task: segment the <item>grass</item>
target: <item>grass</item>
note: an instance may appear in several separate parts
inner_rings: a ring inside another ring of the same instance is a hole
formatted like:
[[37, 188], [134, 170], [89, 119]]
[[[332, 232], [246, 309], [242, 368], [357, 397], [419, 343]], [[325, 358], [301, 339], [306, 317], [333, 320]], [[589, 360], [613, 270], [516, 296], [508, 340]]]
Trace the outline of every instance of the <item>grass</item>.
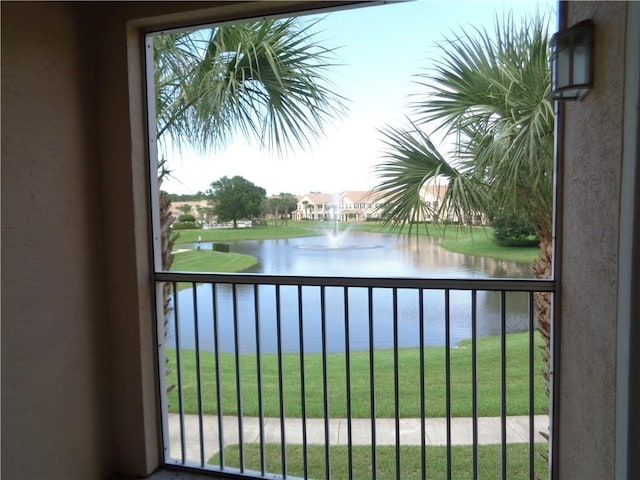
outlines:
[[[528, 336], [522, 333], [506, 335], [507, 415], [527, 414], [529, 409]], [[480, 416], [497, 416], [501, 414], [500, 337], [478, 338], [478, 408]], [[471, 342], [466, 341], [450, 351], [451, 373], [451, 412], [453, 416], [470, 416], [472, 412], [471, 357]], [[400, 417], [420, 417], [420, 365], [419, 349], [401, 349], [398, 353]], [[441, 347], [428, 347], [424, 349], [426, 378], [426, 416], [441, 417], [446, 415], [445, 349]], [[376, 350], [374, 356], [376, 411], [378, 417], [394, 417], [394, 361], [393, 350]], [[351, 375], [352, 417], [370, 418], [369, 352], [363, 351], [350, 353]], [[345, 354], [327, 354], [329, 417], [346, 417]], [[322, 358], [321, 354], [304, 355], [306, 416], [323, 417], [323, 389]], [[284, 354], [282, 358], [283, 368], [285, 414], [291, 417], [301, 417], [300, 358], [299, 354]], [[279, 416], [278, 361], [276, 354], [263, 354], [261, 359], [264, 411], [265, 416]], [[240, 355], [243, 413], [249, 416], [258, 416], [257, 361], [256, 355]], [[222, 408], [223, 414], [237, 414], [237, 401], [235, 355], [220, 353]], [[196, 357], [194, 350], [181, 350], [181, 364], [184, 410], [191, 413], [197, 413]], [[207, 414], [217, 413], [215, 359], [211, 352], [200, 352], [203, 411]], [[535, 347], [535, 413], [546, 413], [547, 403], [542, 376], [543, 364], [539, 348]], [[178, 411], [177, 387], [169, 395], [170, 411]], [[167, 349], [166, 354], [173, 369], [176, 365], [175, 350]], [[178, 384], [174, 370], [168, 377], [168, 385]], [[536, 333], [536, 345], [542, 343]]]
[[255, 256], [235, 253], [226, 253], [204, 249], [202, 250], [192, 250], [174, 253], [174, 261], [171, 270], [176, 271], [201, 272], [239, 272], [244, 270], [257, 264], [258, 260]]
[[447, 250], [455, 253], [492, 258], [497, 260], [514, 261], [525, 263], [533, 263], [538, 257], [540, 250], [538, 247], [503, 247], [498, 245], [493, 242], [490, 237], [481, 237], [479, 235], [472, 237], [443, 240], [440, 245]]
[[[510, 479], [522, 479], [529, 478], [529, 463], [530, 453], [528, 444], [508, 444], [506, 450], [507, 466], [506, 477]], [[501, 477], [501, 445], [479, 445], [478, 450], [478, 478], [495, 479]], [[417, 446], [402, 446], [400, 453], [401, 479], [406, 480], [422, 479], [422, 465], [421, 448]], [[452, 478], [459, 479], [473, 478], [473, 451], [471, 446], [452, 446], [451, 451], [451, 464]], [[426, 450], [426, 479], [447, 479], [447, 449], [443, 446], [428, 446]], [[384, 479], [396, 478], [396, 455], [394, 446], [377, 446], [376, 451], [376, 478]], [[352, 478], [361, 479], [372, 478], [372, 467], [371, 446], [356, 446], [352, 448], [353, 455]], [[349, 478], [348, 450], [346, 446], [331, 446], [329, 453], [331, 478], [344, 479]], [[324, 447], [319, 445], [307, 445], [308, 478], [325, 478], [325, 456]], [[287, 476], [304, 477], [304, 450], [302, 445], [286, 445]], [[282, 473], [281, 449], [278, 444], [266, 444], [266, 472]], [[247, 444], [244, 449], [245, 469], [261, 471], [261, 452], [258, 444]], [[535, 478], [547, 478], [548, 467], [541, 454], [548, 450], [548, 444], [541, 443], [534, 446]], [[239, 468], [239, 447], [236, 445], [225, 448], [225, 467]], [[208, 463], [216, 465], [220, 463], [219, 454], [210, 459]]]
[[273, 226], [275, 225], [249, 227], [236, 229], [230, 228], [201, 229], [193, 230], [183, 230], [179, 231], [180, 235], [176, 241], [176, 245], [197, 242], [200, 236], [201, 241], [216, 242], [270, 239], [291, 238], [318, 235], [321, 226], [316, 222], [295, 222], [291, 221], [286, 225]]
[[[451, 252], [484, 257], [507, 261], [516, 261], [526, 263], [533, 263], [539, 255], [540, 249], [536, 247], [506, 247], [500, 246], [493, 242], [493, 229], [489, 227], [465, 227], [434, 225], [423, 226], [413, 225], [409, 233], [409, 226], [405, 226], [397, 231], [398, 234], [424, 236], [441, 239], [440, 246]], [[353, 230], [377, 233], [391, 233], [391, 227], [385, 227], [379, 222], [366, 222], [357, 224]]]

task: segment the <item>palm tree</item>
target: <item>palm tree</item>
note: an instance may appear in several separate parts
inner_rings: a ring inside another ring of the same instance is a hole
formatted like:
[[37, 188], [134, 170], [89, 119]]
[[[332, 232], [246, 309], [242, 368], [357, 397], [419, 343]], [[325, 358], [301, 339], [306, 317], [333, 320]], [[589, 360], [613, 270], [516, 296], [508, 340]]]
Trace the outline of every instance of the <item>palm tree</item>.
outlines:
[[313, 29], [317, 22], [303, 23], [297, 18], [253, 21], [222, 26], [197, 31], [157, 35], [154, 40], [157, 134], [159, 140], [168, 136], [174, 146], [182, 146], [186, 140], [192, 147], [215, 148], [222, 146], [237, 133], [258, 140], [260, 144], [278, 151], [294, 144], [305, 146], [321, 134], [326, 121], [343, 111], [342, 98], [333, 91], [325, 73], [332, 65], [332, 50], [322, 46], [315, 39]]
[[[209, 28], [203, 30], [157, 35], [154, 40], [155, 83], [158, 146], [166, 152], [167, 141], [178, 148], [188, 144], [202, 150], [222, 147], [236, 134], [255, 139], [263, 146], [279, 151], [295, 145], [305, 146], [321, 134], [327, 121], [343, 113], [342, 98], [332, 90], [325, 73], [332, 65], [332, 50], [322, 46], [316, 41], [313, 29], [317, 21], [304, 23], [296, 18], [279, 20], [260, 20]], [[175, 238], [170, 238], [171, 217], [161, 210], [163, 246], [163, 269], [170, 269], [173, 257], [169, 252]], [[168, 172], [161, 163], [158, 174], [160, 184]], [[169, 205], [161, 198], [161, 209]]]
[[[549, 278], [551, 270], [552, 239], [553, 139], [554, 114], [550, 94], [549, 48], [546, 21], [539, 17], [518, 24], [510, 17], [501, 24], [496, 20], [495, 33], [478, 29], [448, 38], [442, 43], [442, 56], [431, 72], [419, 75], [418, 85], [426, 90], [413, 104], [414, 119], [409, 119], [407, 128], [387, 128], [382, 132], [387, 149], [384, 161], [377, 166], [381, 181], [376, 190], [385, 197], [387, 218], [397, 226], [435, 214], [433, 218], [446, 218], [446, 212], [462, 219], [481, 213], [490, 215], [501, 210], [515, 212], [525, 217], [535, 231], [540, 243], [540, 255], [533, 268], [537, 278]], [[536, 296], [539, 329], [545, 341], [545, 360], [548, 366], [550, 342], [550, 298], [547, 294]], [[448, 187], [443, 200], [435, 211], [423, 201], [422, 191], [425, 185], [446, 181]], [[432, 141], [433, 133], [445, 136], [454, 146], [452, 154], [448, 157], [440, 153]], [[433, 126], [429, 135], [424, 128]], [[545, 373], [548, 387], [548, 367]]]
[[[304, 146], [320, 135], [326, 122], [343, 112], [342, 98], [332, 90], [324, 74], [332, 65], [332, 51], [318, 44], [312, 31], [316, 22], [303, 23], [296, 19], [254, 21], [210, 28], [192, 32], [161, 34], [154, 38], [154, 75], [157, 125], [156, 138], [159, 149], [165, 153], [158, 167], [158, 185], [170, 173], [166, 167], [167, 141], [179, 149], [187, 143], [202, 150], [220, 148], [236, 134], [255, 139], [262, 145], [279, 151], [294, 145]], [[173, 262], [172, 247], [178, 236], [171, 233], [172, 218], [169, 197], [161, 189], [159, 193], [161, 258], [163, 270], [169, 270]], [[163, 301], [165, 325], [170, 311], [170, 285], [164, 284]]]
[[303, 219], [308, 220], [308, 213], [309, 201], [305, 200], [302, 203], [304, 207], [304, 212], [305, 218]]

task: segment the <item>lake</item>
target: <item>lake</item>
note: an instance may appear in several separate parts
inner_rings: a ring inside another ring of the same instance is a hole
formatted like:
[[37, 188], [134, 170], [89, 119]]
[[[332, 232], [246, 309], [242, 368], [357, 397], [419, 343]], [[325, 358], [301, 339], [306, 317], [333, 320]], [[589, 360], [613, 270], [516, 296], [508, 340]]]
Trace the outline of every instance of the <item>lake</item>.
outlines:
[[[423, 237], [413, 238], [384, 234], [362, 233], [348, 233], [335, 238], [329, 235], [301, 238], [228, 242], [231, 252], [250, 254], [259, 258], [259, 263], [248, 271], [255, 273], [312, 276], [443, 278], [533, 278], [532, 265], [452, 253], [440, 247], [437, 240]], [[346, 303], [342, 287], [325, 287], [326, 335], [327, 351], [342, 353], [345, 349], [345, 302], [348, 307], [350, 351], [369, 349], [369, 316], [368, 288], [350, 288]], [[322, 346], [321, 315], [321, 292], [319, 287], [302, 287], [302, 308], [298, 304], [298, 286], [280, 287], [280, 310], [282, 330], [282, 351], [297, 353], [300, 349], [299, 329], [301, 309], [305, 353], [321, 352]], [[400, 348], [419, 347], [419, 317], [422, 308], [425, 323], [424, 344], [430, 346], [439, 346], [445, 344], [445, 291], [425, 290], [421, 304], [416, 290], [398, 289], [398, 341]], [[373, 336], [375, 348], [393, 348], [393, 293], [391, 289], [376, 288], [372, 290]], [[240, 353], [256, 352], [256, 324], [254, 288], [249, 285], [237, 285], [236, 298]], [[260, 346], [263, 353], [277, 352], [275, 286], [264, 285], [257, 288]], [[216, 318], [218, 324], [220, 351], [235, 352], [233, 293], [231, 285], [218, 285], [215, 290]], [[452, 345], [471, 337], [471, 292], [450, 291], [450, 337]], [[196, 290], [199, 343], [202, 350], [214, 350], [214, 337], [213, 295], [211, 285], [199, 285]], [[477, 295], [477, 331], [479, 336], [500, 334], [500, 293], [481, 291]], [[193, 348], [195, 336], [193, 290], [189, 288], [178, 292], [178, 313], [181, 348]], [[528, 295], [524, 293], [507, 293], [507, 332], [528, 330]], [[171, 328], [168, 334], [168, 346], [175, 346], [174, 332]], [[211, 249], [211, 242], [200, 242], [200, 248]], [[185, 248], [197, 248], [193, 245], [180, 245]]]

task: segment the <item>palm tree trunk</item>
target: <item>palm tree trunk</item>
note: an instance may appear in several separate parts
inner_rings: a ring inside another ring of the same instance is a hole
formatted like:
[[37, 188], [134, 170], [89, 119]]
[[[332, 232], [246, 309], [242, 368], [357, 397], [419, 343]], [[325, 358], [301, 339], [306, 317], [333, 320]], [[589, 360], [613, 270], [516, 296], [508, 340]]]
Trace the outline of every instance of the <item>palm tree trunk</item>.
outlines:
[[175, 219], [171, 213], [170, 208], [171, 202], [167, 195], [164, 191], [160, 191], [159, 194], [160, 226], [161, 240], [162, 266], [163, 270], [168, 271], [172, 265], [174, 257], [172, 253], [173, 247], [175, 242], [179, 236], [178, 232], [172, 232], [170, 228]]
[[[534, 297], [535, 309], [538, 316], [538, 330], [543, 340], [543, 344], [540, 346], [544, 363], [544, 367], [542, 371], [545, 383], [545, 395], [550, 399], [551, 345], [551, 318], [552, 309], [550, 293], [536, 293]], [[552, 267], [553, 244], [551, 236], [542, 236], [540, 243], [540, 254], [533, 266], [535, 277], [539, 279], [547, 279], [551, 277]], [[539, 432], [548, 442], [550, 438], [550, 433], [548, 429]], [[543, 452], [541, 456], [545, 462], [549, 463], [549, 457], [547, 452]]]
[[[177, 232], [172, 232], [170, 228], [175, 219], [171, 213], [170, 208], [171, 202], [167, 195], [164, 191], [160, 190], [159, 195], [160, 240], [161, 248], [162, 269], [166, 271], [170, 270], [174, 259], [172, 252], [174, 244], [179, 235]], [[162, 292], [164, 332], [164, 340], [166, 340], [170, 313], [172, 309], [170, 302], [170, 297], [172, 288], [170, 283], [163, 283]], [[167, 377], [171, 372], [168, 357], [165, 357], [165, 368]], [[167, 385], [167, 394], [176, 386], [174, 385]], [[161, 177], [158, 182], [161, 183], [162, 179]]]
[[[170, 228], [175, 219], [171, 213], [170, 208], [171, 202], [165, 192], [159, 191], [160, 229], [160, 233], [162, 269], [166, 271], [170, 270], [174, 259], [172, 252], [175, 241], [178, 237], [178, 233], [173, 233]], [[170, 305], [171, 283], [163, 283], [163, 299], [164, 335], [166, 339], [166, 335], [169, 315], [172, 309]]]
[[[535, 307], [538, 317], [538, 328], [543, 340], [542, 351], [543, 359], [545, 363], [543, 374], [545, 381], [545, 392], [549, 398], [550, 392], [550, 384], [551, 358], [550, 354], [551, 350], [551, 314], [552, 310], [550, 293], [535, 293]], [[541, 248], [539, 256], [534, 265], [534, 269], [535, 277], [539, 279], [547, 279], [551, 277], [553, 248], [553, 243], [551, 238], [541, 238], [540, 245]]]

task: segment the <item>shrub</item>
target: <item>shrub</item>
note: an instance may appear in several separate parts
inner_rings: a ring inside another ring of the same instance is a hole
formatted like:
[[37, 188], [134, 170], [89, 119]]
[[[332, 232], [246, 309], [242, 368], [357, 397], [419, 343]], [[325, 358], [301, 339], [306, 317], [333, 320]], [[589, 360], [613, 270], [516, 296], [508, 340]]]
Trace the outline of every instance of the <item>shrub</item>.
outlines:
[[490, 225], [494, 228], [494, 242], [501, 246], [514, 247], [533, 247], [537, 246], [539, 242], [536, 236], [533, 228], [526, 220], [523, 216], [512, 212], [502, 212], [494, 216]]
[[172, 225], [172, 230], [177, 230], [200, 229], [201, 227], [202, 226], [195, 222], [177, 222]]
[[214, 243], [213, 246], [213, 250], [215, 251], [227, 253], [229, 252], [230, 248], [229, 244], [221, 243]]
[[197, 220], [196, 219], [193, 215], [189, 214], [183, 214], [178, 217], [178, 222], [183, 223], [193, 223]]

